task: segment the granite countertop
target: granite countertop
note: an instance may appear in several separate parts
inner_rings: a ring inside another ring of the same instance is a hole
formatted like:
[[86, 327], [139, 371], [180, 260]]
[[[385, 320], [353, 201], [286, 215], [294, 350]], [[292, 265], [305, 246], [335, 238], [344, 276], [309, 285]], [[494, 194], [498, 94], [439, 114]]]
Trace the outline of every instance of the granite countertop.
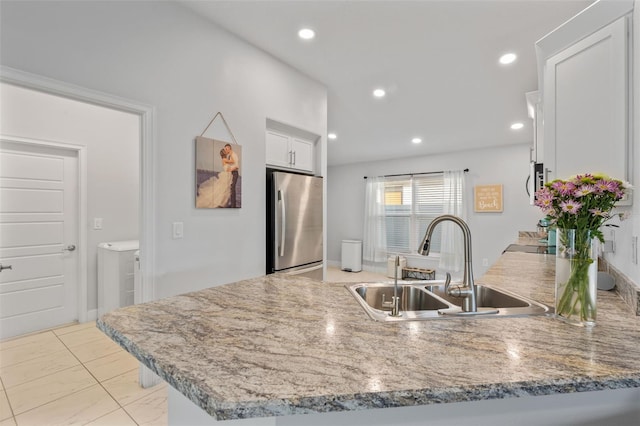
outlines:
[[[640, 387], [640, 320], [616, 293], [599, 291], [597, 326], [589, 330], [545, 316], [521, 318], [478, 318], [380, 323], [370, 319], [342, 283], [329, 283], [277, 274], [251, 279], [113, 311], [98, 319], [98, 327], [184, 395], [218, 420], [403, 406], [634, 387]], [[555, 256], [507, 252], [476, 282], [505, 288], [552, 306]]]

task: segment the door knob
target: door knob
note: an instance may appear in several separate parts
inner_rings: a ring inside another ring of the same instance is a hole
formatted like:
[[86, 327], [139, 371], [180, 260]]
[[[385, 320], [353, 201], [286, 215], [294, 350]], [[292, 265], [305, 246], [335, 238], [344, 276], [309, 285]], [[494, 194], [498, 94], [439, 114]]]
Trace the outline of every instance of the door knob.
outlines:
[[12, 270], [12, 265], [5, 266], [1, 264], [0, 265], [0, 272], [5, 269], [9, 269]]
[[62, 250], [64, 251], [68, 251], [71, 252], [75, 250], [76, 250], [76, 246], [74, 245], [68, 245], [70, 246], [66, 246], [68, 247]]

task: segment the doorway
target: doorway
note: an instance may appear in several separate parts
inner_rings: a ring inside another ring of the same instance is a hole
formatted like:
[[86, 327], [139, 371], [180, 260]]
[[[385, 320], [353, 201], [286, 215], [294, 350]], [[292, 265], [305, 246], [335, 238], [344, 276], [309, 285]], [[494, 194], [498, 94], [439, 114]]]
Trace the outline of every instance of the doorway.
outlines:
[[[153, 173], [144, 174], [143, 169], [152, 172], [151, 142], [153, 109], [111, 96], [10, 69], [1, 68], [2, 100], [8, 96], [7, 86], [13, 91], [20, 90], [31, 92], [30, 96], [45, 97], [65, 103], [83, 104], [90, 109], [101, 109], [108, 115], [123, 115], [136, 124], [129, 128], [129, 133], [134, 132], [135, 146], [133, 155], [122, 155], [113, 169], [115, 175], [135, 181], [136, 192], [128, 190], [107, 190], [101, 185], [94, 189], [97, 177], [91, 175], [95, 170], [96, 159], [92, 154], [104, 154], [94, 143], [107, 128], [127, 128], [128, 125], [91, 124], [96, 132], [83, 140], [69, 140], [65, 135], [77, 136], [69, 128], [87, 126], [86, 120], [78, 120], [63, 127], [66, 133], [36, 133], [37, 139], [29, 138], [29, 142], [51, 140], [60, 145], [79, 145], [83, 153], [78, 174], [86, 183], [80, 185], [80, 200], [84, 189], [86, 196], [84, 202], [80, 202], [77, 224], [77, 244], [65, 243], [59, 247], [63, 258], [76, 258], [80, 263], [76, 269], [77, 275], [75, 313], [70, 320], [82, 322], [97, 319], [96, 250], [97, 242], [138, 238], [141, 242], [142, 301], [151, 300], [153, 296], [153, 281], [145, 269], [152, 267], [153, 251], [149, 246], [153, 238], [147, 237], [154, 221], [148, 206], [152, 204], [152, 195], [143, 188], [149, 188]], [[34, 120], [34, 116], [16, 118], [18, 108], [8, 108], [6, 104], [2, 111], [2, 133], [20, 134], [27, 124], [42, 130], [51, 130], [50, 123], [61, 120], [60, 111], [41, 114], [40, 119]], [[105, 206], [92, 210], [97, 200], [112, 204], [121, 214], [124, 206], [135, 205], [135, 216], [125, 220], [122, 215], [113, 217], [101, 213]], [[124, 171], [122, 161], [135, 158], [135, 171], [130, 167]], [[0, 327], [0, 339], [22, 333], [12, 332]], [[104, 169], [97, 172], [109, 182], [117, 177], [105, 175]], [[74, 114], [73, 108], [64, 107], [61, 115]], [[118, 146], [110, 146], [105, 149], [124, 154]], [[127, 192], [126, 202], [117, 199], [118, 193]], [[98, 230], [100, 220], [93, 219], [103, 219], [102, 234]], [[69, 251], [68, 245], [76, 245], [77, 251]], [[57, 324], [51, 323], [38, 328], [47, 328]], [[0, 286], [4, 286], [4, 279], [0, 279]], [[35, 327], [36, 322], [26, 321]], [[23, 146], [27, 138], [22, 138]], [[113, 232], [103, 232], [110, 228]], [[17, 139], [13, 136], [5, 139]], [[15, 272], [15, 267], [8, 271]]]

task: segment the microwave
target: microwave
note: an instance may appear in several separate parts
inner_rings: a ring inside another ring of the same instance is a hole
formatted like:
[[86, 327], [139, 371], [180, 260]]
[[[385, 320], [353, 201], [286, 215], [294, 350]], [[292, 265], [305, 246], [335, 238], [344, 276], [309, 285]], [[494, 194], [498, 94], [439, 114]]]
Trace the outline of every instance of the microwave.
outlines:
[[530, 168], [529, 175], [527, 179], [527, 191], [530, 200], [530, 204], [533, 205], [536, 199], [535, 194], [537, 191], [543, 188], [545, 183], [543, 163], [537, 163], [532, 161], [530, 164]]

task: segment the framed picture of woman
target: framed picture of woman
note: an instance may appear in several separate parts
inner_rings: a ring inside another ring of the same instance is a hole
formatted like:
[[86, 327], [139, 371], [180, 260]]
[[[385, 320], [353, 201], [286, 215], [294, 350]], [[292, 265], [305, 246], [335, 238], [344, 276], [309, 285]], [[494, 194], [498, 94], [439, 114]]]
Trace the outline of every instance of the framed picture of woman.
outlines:
[[242, 150], [240, 145], [218, 140], [201, 137], [196, 137], [196, 208], [241, 208], [241, 168]]

